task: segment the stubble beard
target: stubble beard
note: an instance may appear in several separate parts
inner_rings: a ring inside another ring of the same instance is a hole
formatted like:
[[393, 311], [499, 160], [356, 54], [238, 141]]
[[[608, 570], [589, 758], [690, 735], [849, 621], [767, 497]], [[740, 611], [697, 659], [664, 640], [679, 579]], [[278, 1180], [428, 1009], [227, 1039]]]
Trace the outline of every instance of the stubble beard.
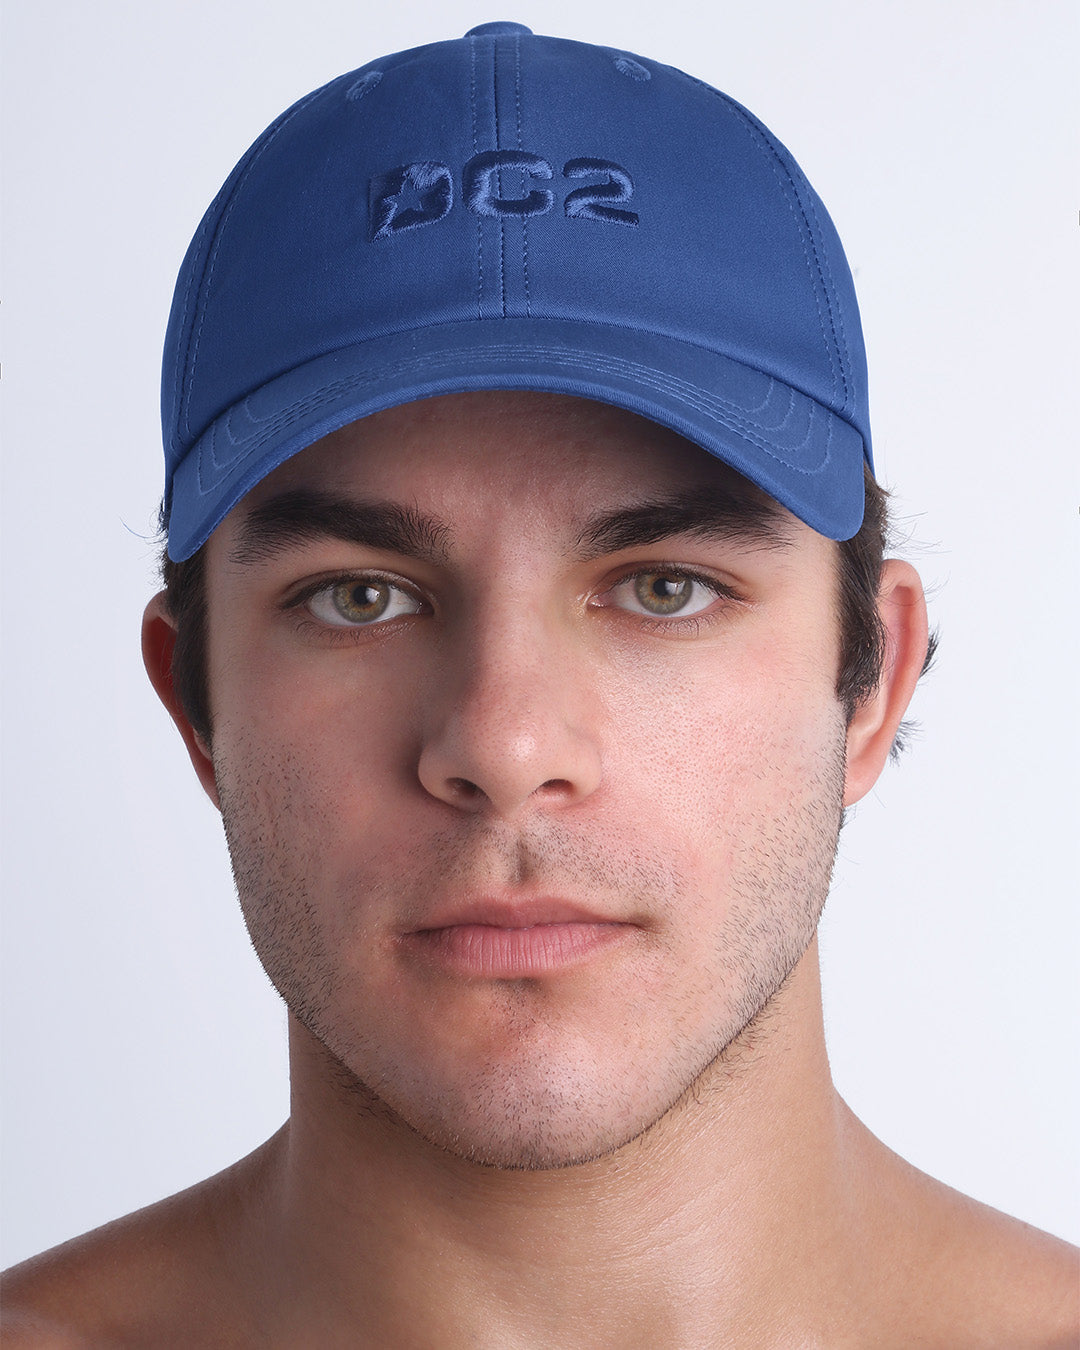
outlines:
[[[715, 939], [715, 954], [707, 972], [729, 996], [708, 1036], [682, 1034], [676, 1017], [668, 1043], [634, 1081], [578, 1082], [565, 1064], [476, 1065], [448, 1091], [379, 1052], [376, 1033], [340, 1015], [351, 999], [346, 976], [326, 943], [318, 904], [305, 882], [309, 870], [290, 844], [275, 837], [272, 810], [260, 816], [241, 786], [246, 776], [219, 772], [222, 810], [237, 890], [253, 945], [268, 975], [298, 1023], [315, 1039], [324, 1070], [339, 1100], [351, 1102], [357, 1114], [402, 1129], [472, 1164], [508, 1170], [545, 1171], [597, 1161], [633, 1144], [707, 1097], [723, 1110], [723, 1100], [766, 1054], [786, 984], [814, 937], [828, 891], [842, 817], [844, 742], [841, 736], [831, 758], [819, 756], [798, 803], [743, 832], [736, 844], [728, 914]], [[476, 848], [501, 859], [506, 876], [554, 878], [584, 895], [597, 884], [658, 911], [674, 912], [687, 896], [677, 869], [650, 858], [588, 847], [551, 825], [513, 834], [475, 819], [461, 831], [431, 840], [433, 863], [410, 887], [415, 895], [471, 873]], [[535, 980], [505, 981], [500, 1012], [525, 1042], [545, 1029], [545, 1005]], [[299, 785], [296, 767], [285, 756], [277, 767], [275, 801], [288, 801], [290, 784]], [[268, 766], [259, 765], [261, 787]]]

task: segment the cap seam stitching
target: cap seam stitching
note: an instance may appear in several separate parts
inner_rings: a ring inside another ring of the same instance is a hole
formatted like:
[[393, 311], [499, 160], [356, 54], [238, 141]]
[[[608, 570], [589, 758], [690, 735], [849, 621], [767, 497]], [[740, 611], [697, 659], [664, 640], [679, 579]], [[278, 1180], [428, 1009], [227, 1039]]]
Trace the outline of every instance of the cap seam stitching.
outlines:
[[[799, 186], [770, 134], [733, 99], [694, 76], [680, 72], [685, 78], [725, 104], [739, 119], [749, 135], [763, 142], [768, 152], [768, 162], [783, 190], [785, 179], [792, 192], [783, 194], [789, 210], [798, 225], [799, 221], [791, 201], [792, 194], [798, 204], [803, 229], [799, 230], [800, 244], [811, 280], [821, 333], [832, 373], [834, 395], [838, 392], [842, 394], [842, 405], [845, 410], [854, 406], [845, 365], [846, 340], [842, 351], [832, 306], [814, 230], [808, 218]], [[827, 330], [821, 300], [824, 294], [828, 325]]]
[[[659, 376], [649, 368], [626, 358], [597, 357], [588, 351], [569, 351], [564, 347], [546, 348], [533, 344], [526, 346], [497, 345], [472, 351], [474, 357], [508, 356], [519, 353], [551, 359], [560, 364], [592, 370], [594, 374], [633, 375], [641, 385], [663, 391], [678, 389], [681, 402], [708, 416], [787, 469], [806, 477], [818, 474], [829, 462], [833, 427], [827, 422], [826, 453], [815, 469], [804, 469], [785, 458], [759, 434], [765, 429], [760, 422], [754, 423], [734, 410], [737, 405], [674, 376]], [[196, 481], [200, 495], [208, 496], [233, 469], [298, 420], [300, 414], [317, 410], [351, 388], [409, 371], [431, 366], [431, 356], [424, 356], [398, 361], [375, 372], [366, 371], [328, 383], [314, 394], [293, 402], [265, 422], [264, 427], [248, 444], [242, 454], [223, 467], [212, 449], [220, 433], [226, 432], [234, 445], [243, 444], [244, 439], [229, 432], [229, 421], [248, 400], [240, 401], [214, 422], [203, 439], [210, 442], [197, 448]], [[780, 421], [769, 428], [779, 431], [790, 419], [794, 411], [793, 396], [799, 392], [808, 404], [808, 428], [815, 420], [815, 411], [824, 411], [816, 401], [771, 376], [762, 376], [770, 382], [766, 396], [756, 407], [764, 407], [775, 387], [786, 391], [790, 408]], [[203, 465], [208, 450], [213, 464], [226, 470], [220, 477], [204, 487]], [[809, 432], [792, 446], [793, 450], [810, 442]]]
[[[186, 385], [181, 414], [185, 424], [190, 429], [190, 397], [196, 369], [201, 336], [218, 255], [227, 225], [245, 183], [259, 160], [289, 122], [331, 86], [327, 85], [313, 92], [299, 102], [271, 128], [254, 151], [235, 183], [227, 204], [217, 224], [207, 260], [203, 279], [200, 283], [201, 299], [196, 305], [198, 324], [191, 338], [185, 363], [186, 371]], [[330, 84], [339, 84], [343, 76]]]
[[[477, 40], [474, 36], [470, 41], [470, 102], [473, 149], [474, 155], [478, 154], [477, 113], [477, 77], [476, 64]], [[477, 215], [477, 318], [483, 320], [483, 223], [481, 218]]]
[[[515, 115], [517, 148], [520, 152], [522, 148], [521, 107], [521, 47], [520, 34], [513, 38], [515, 62]], [[531, 307], [529, 287], [528, 256], [528, 216], [523, 216], [521, 221], [522, 235], [522, 270], [524, 294], [524, 307], [526, 316], [531, 316]], [[523, 174], [522, 196], [525, 195], [524, 172]]]
[[[820, 399], [797, 385], [790, 384], [778, 374], [750, 363], [739, 356], [692, 340], [686, 337], [655, 329], [646, 330], [636, 325], [578, 318], [570, 320], [554, 317], [529, 315], [541, 324], [571, 323], [578, 325], [641, 335], [683, 345], [711, 357], [719, 357], [793, 392], [820, 406], [849, 425], [861, 438], [865, 448], [865, 435], [850, 417], [822, 403]], [[324, 360], [351, 349], [358, 344], [348, 344], [343, 347], [332, 348], [280, 373], [264, 383], [263, 387], [317, 361]], [[211, 420], [190, 446], [189, 454], [217, 423], [244, 404], [255, 391], [251, 391], [236, 400]], [[424, 332], [433, 332], [459, 323], [472, 324], [478, 320], [461, 319], [425, 325]], [[393, 329], [367, 341], [382, 341], [390, 338], [403, 337], [415, 329]], [[480, 350], [486, 352], [526, 350], [522, 347], [493, 344]], [[499, 325], [499, 320], [494, 318], [478, 321]]]
[[[492, 53], [492, 88], [494, 136], [496, 150], [502, 149], [499, 126], [499, 95], [498, 62], [499, 43], [497, 36], [492, 39], [491, 47]], [[506, 235], [507, 223], [504, 216], [498, 219], [499, 245], [500, 314], [502, 318], [507, 317], [506, 298]], [[495, 181], [500, 198], [503, 190], [502, 176], [503, 170], [500, 164], [495, 170]]]
[[[186, 394], [189, 386], [183, 383], [182, 374], [190, 349], [191, 333], [187, 334], [187, 341], [182, 338], [187, 328], [192, 295], [197, 288], [195, 277], [196, 268], [191, 268], [185, 289], [179, 329], [180, 338], [177, 342], [174, 366], [174, 395], [173, 399], [176, 428], [175, 439], [178, 448], [182, 448], [185, 437], [190, 440], [191, 430], [188, 415]], [[206, 236], [210, 233], [209, 217], [214, 216], [214, 229], [220, 223], [221, 213], [214, 213], [213, 204], [200, 223], [195, 238], [195, 257], [201, 253]], [[206, 264], [206, 259], [197, 285], [201, 286]]]

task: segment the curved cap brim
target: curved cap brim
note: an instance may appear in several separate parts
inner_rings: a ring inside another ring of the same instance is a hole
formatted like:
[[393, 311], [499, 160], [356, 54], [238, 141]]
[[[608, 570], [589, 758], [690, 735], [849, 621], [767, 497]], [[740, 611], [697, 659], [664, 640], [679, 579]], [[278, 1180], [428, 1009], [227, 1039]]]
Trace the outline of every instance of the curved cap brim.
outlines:
[[863, 438], [855, 427], [801, 392], [734, 359], [667, 336], [567, 320], [524, 318], [446, 324], [389, 336], [322, 356], [265, 384], [214, 420], [176, 469], [169, 509], [169, 556], [176, 562], [191, 556], [246, 493], [282, 462], [331, 432], [384, 408], [447, 393], [517, 389], [569, 394], [618, 406], [668, 427], [728, 463], [825, 537], [840, 540], [856, 534], [863, 516]]

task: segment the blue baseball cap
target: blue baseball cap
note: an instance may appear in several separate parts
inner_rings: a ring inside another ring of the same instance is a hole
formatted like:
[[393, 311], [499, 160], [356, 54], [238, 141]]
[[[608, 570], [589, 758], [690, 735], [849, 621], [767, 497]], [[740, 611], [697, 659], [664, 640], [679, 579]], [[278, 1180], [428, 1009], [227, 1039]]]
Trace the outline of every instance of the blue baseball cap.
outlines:
[[732, 466], [822, 534], [838, 540], [855, 534], [863, 517], [863, 461], [872, 466], [864, 349], [852, 279], [834, 226], [791, 155], [757, 119], [731, 98], [678, 70], [622, 51], [534, 34], [516, 23], [488, 23], [447, 41], [388, 56], [330, 82], [283, 113], [244, 154], [199, 225], [179, 274], [165, 345], [162, 394], [169, 555], [178, 562], [194, 553], [249, 490], [283, 461], [333, 430], [387, 407], [450, 392], [516, 389], [572, 394], [627, 409], [674, 430]]

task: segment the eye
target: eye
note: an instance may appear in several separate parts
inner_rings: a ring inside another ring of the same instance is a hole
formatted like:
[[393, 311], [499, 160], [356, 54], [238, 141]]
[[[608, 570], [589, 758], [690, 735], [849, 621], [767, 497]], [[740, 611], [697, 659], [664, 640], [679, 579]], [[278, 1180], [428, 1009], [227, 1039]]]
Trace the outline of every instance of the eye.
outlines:
[[372, 625], [405, 615], [419, 613], [423, 608], [423, 602], [419, 598], [383, 577], [368, 576], [337, 581], [321, 588], [310, 595], [306, 602], [307, 607], [314, 617], [329, 625], [343, 627]]
[[663, 569], [635, 574], [616, 584], [608, 593], [613, 603], [636, 613], [660, 618], [671, 616], [688, 617], [698, 614], [710, 606], [725, 589], [718, 583], [709, 582], [694, 575], [672, 569]]

